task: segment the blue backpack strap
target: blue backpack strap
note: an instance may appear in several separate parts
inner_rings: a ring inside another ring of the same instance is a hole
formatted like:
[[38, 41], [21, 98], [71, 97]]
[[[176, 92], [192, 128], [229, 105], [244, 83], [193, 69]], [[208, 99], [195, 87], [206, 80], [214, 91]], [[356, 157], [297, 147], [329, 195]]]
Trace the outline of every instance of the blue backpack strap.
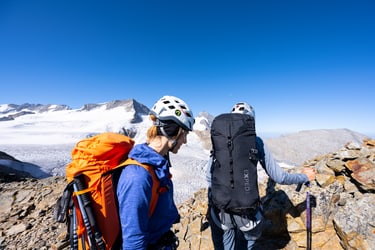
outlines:
[[262, 139], [261, 138], [257, 136], [256, 139], [256, 147], [258, 151], [258, 158], [260, 163], [264, 170], [266, 170], [265, 161], [265, 160], [264, 143]]

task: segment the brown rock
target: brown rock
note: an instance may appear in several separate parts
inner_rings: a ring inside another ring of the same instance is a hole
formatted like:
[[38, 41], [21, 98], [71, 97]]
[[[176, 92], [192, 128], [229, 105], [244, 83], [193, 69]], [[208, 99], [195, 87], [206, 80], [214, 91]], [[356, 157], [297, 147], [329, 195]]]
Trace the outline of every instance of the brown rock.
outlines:
[[342, 160], [338, 159], [332, 159], [327, 161], [327, 166], [335, 172], [338, 173], [342, 172], [345, 168], [345, 164]]
[[363, 141], [363, 146], [368, 147], [375, 147], [375, 139], [365, 138]]
[[317, 174], [316, 176], [316, 180], [319, 185], [323, 188], [324, 188], [331, 184], [335, 181], [335, 177], [333, 175]]
[[375, 183], [374, 179], [375, 173], [375, 163], [372, 162], [367, 158], [362, 157], [357, 159], [346, 162], [345, 166], [352, 172], [351, 176], [358, 182], [361, 184], [361, 188], [368, 191], [375, 191]]

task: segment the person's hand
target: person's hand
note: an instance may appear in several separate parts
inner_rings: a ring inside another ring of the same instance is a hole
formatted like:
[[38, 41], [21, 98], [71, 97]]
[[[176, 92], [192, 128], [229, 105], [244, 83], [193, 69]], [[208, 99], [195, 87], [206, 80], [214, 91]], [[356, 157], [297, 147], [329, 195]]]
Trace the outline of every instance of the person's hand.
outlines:
[[315, 169], [308, 167], [304, 167], [306, 168], [303, 168], [302, 172], [307, 175], [307, 176], [309, 180], [309, 181], [313, 181], [316, 177]]

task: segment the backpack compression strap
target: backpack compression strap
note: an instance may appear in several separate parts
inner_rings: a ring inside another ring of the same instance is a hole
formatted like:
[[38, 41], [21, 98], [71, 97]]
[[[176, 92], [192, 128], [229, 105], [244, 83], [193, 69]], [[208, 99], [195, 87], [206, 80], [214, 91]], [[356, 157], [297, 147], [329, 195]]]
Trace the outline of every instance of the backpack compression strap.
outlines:
[[156, 175], [154, 168], [152, 166], [140, 163], [133, 159], [129, 158], [119, 166], [136, 165], [141, 166], [149, 172], [151, 176], [153, 181], [152, 190], [151, 200], [149, 210], [149, 217], [151, 217], [156, 207], [156, 206], [159, 196], [160, 191], [159, 193], [160, 182]]

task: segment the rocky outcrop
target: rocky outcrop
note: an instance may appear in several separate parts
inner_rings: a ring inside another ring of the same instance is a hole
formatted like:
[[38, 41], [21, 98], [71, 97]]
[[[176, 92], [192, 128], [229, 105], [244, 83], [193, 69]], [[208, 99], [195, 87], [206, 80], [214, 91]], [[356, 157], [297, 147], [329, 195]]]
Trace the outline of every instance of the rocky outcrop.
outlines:
[[33, 179], [28, 179], [20, 181], [3, 183], [0, 184], [0, 249], [57, 249], [62, 247], [66, 233], [66, 228], [65, 224], [57, 223], [53, 221], [53, 209], [56, 202], [66, 184], [64, 177], [52, 177], [39, 180]]
[[18, 160], [4, 152], [0, 151], [0, 176], [4, 176], [5, 173], [9, 178], [13, 179], [12, 176], [16, 179], [18, 178], [16, 177], [25, 177], [42, 178], [49, 177], [50, 175], [41, 170], [40, 167], [34, 164]]
[[[362, 144], [350, 143], [337, 152], [317, 157], [309, 161], [305, 162], [304, 166], [316, 168], [318, 174], [316, 181], [312, 183], [310, 188], [305, 187], [299, 192], [295, 191], [296, 187], [276, 184], [270, 180], [260, 183], [260, 192], [264, 208], [264, 212], [267, 222], [262, 237], [257, 244], [256, 249], [284, 249], [289, 250], [306, 248], [306, 192], [309, 191], [312, 209], [312, 249], [322, 250], [327, 249], [375, 249], [375, 197], [374, 193], [375, 159], [375, 140], [365, 139]], [[175, 229], [180, 240], [180, 249], [213, 249], [210, 239], [210, 234], [205, 217], [207, 207], [206, 196], [207, 190], [202, 189], [188, 201], [178, 206], [182, 216], [181, 223], [176, 225]]]
[[[336, 152], [320, 156], [308, 161], [293, 171], [297, 171], [306, 166], [311, 166], [317, 170], [317, 179], [312, 183], [310, 188], [304, 186], [300, 192], [295, 191], [295, 186], [288, 186], [276, 184], [272, 181], [267, 179], [260, 183], [260, 192], [267, 221], [262, 237], [257, 244], [257, 249], [302, 249], [306, 247], [306, 231], [305, 227], [306, 213], [306, 191], [310, 192], [312, 211], [312, 248], [317, 250], [334, 249], [375, 249], [375, 198], [374, 194], [375, 150], [375, 140], [365, 139], [362, 144], [349, 143]], [[17, 181], [0, 183], [0, 249], [68, 249], [66, 238], [66, 224], [54, 222], [52, 218], [54, 205], [66, 184], [64, 177], [50, 177], [40, 180], [24, 178]], [[213, 249], [209, 227], [206, 219], [207, 203], [207, 189], [201, 189], [188, 200], [178, 206], [181, 217], [180, 223], [176, 224], [173, 229], [179, 237], [180, 243], [179, 249]]]

